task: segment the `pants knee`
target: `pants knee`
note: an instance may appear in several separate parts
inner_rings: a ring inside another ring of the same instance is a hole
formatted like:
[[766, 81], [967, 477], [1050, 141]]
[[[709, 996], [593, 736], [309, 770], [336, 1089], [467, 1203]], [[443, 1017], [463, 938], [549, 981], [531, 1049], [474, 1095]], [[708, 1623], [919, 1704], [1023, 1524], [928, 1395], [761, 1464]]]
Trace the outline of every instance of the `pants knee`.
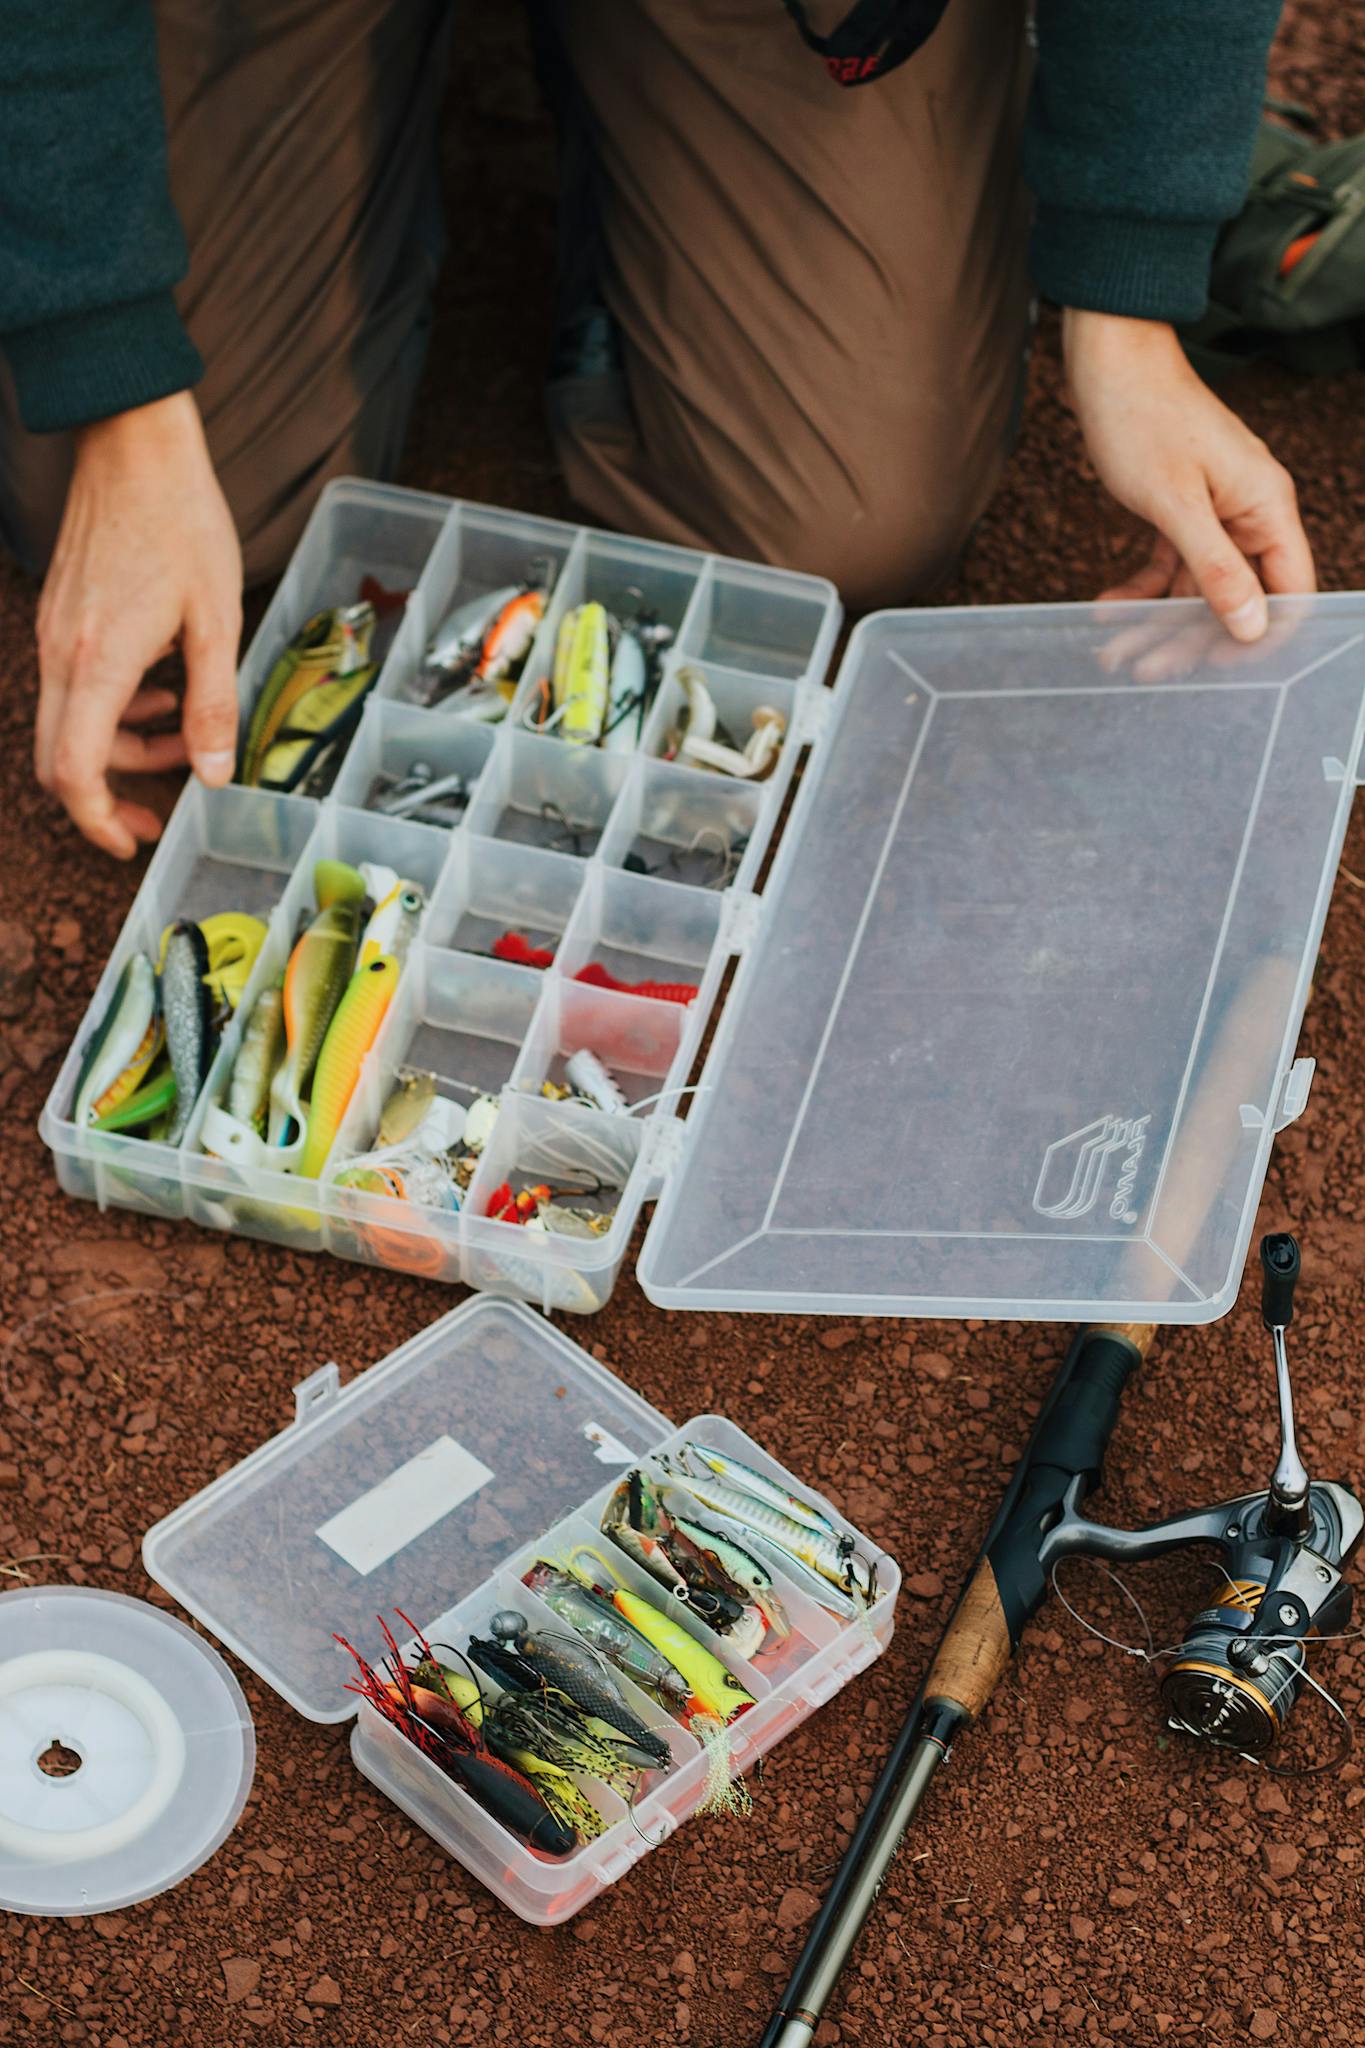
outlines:
[[905, 605], [924, 598], [953, 574], [996, 479], [992, 475], [934, 486], [907, 474], [904, 489], [867, 497], [845, 511], [814, 503], [792, 506], [786, 529], [765, 537], [763, 552], [772, 561], [832, 580], [850, 611], [856, 613]]

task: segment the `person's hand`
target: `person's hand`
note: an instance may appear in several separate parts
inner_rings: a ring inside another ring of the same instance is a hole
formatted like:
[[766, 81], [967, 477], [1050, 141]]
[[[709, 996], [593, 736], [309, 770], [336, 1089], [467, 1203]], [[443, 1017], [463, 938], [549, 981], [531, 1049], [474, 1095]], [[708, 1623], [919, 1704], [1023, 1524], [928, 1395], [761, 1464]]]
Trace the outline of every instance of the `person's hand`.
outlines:
[[[188, 761], [207, 784], [222, 785], [233, 775], [237, 715], [235, 669], [241, 618], [241, 558], [233, 522], [211, 463], [196, 403], [184, 392], [82, 429], [63, 519], [37, 613], [40, 688], [34, 762], [39, 783], [59, 797], [81, 832], [105, 850], [125, 860], [160, 833], [160, 821], [148, 807], [116, 796], [108, 781], [110, 771], [153, 772]], [[181, 732], [148, 737], [138, 729], [178, 708], [173, 691], [141, 687], [145, 671], [179, 644], [186, 674]]]
[[1189, 364], [1173, 330], [1164, 324], [1069, 309], [1063, 315], [1063, 338], [1070, 398], [1099, 478], [1116, 500], [1151, 524], [1154, 537], [1149, 558], [1131, 577], [1100, 594], [1105, 601], [1202, 595], [1232, 637], [1245, 643], [1262, 637], [1268, 622], [1267, 593], [1310, 592], [1315, 586], [1313, 559], [1298, 511], [1293, 479], [1255, 434], [1212, 393]]

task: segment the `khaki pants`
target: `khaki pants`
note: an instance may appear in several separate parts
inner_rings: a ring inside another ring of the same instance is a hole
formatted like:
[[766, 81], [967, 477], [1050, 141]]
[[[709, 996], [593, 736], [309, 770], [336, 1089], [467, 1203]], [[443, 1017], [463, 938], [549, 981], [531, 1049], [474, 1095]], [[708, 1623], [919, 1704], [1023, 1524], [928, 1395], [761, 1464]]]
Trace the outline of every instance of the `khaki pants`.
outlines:
[[[571, 490], [592, 517], [614, 526], [828, 574], [856, 606], [901, 601], [949, 570], [995, 484], [1009, 441], [1026, 337], [1025, 221], [1016, 150], [1026, 64], [1021, 0], [952, 0], [940, 29], [904, 69], [864, 90], [837, 89], [772, 0], [543, 0], [542, 17], [561, 55], [571, 114], [566, 164], [585, 168], [599, 235], [598, 286], [620, 334], [619, 362], [551, 381], [551, 427]], [[340, 473], [391, 476], [401, 455], [442, 251], [437, 147], [447, 49], [460, 17], [440, 0], [156, 0], [174, 196], [192, 253], [180, 309], [208, 367], [198, 393], [215, 462], [239, 525], [250, 580], [280, 569], [323, 482]], [[27, 436], [0, 388], [0, 525], [31, 566], [42, 566], [54, 538], [71, 461], [68, 438]]]

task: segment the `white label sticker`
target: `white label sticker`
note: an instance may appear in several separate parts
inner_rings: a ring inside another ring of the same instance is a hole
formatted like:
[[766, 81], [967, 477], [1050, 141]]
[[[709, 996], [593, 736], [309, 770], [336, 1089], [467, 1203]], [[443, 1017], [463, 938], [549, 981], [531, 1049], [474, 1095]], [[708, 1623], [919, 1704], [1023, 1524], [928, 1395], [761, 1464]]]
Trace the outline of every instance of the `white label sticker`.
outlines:
[[616, 1437], [594, 1422], [589, 1421], [582, 1425], [582, 1433], [594, 1449], [594, 1454], [598, 1461], [608, 1465], [616, 1465], [633, 1462], [636, 1454]]
[[316, 1535], [357, 1572], [367, 1574], [397, 1554], [485, 1485], [495, 1475], [479, 1459], [448, 1435], [441, 1436], [317, 1529]]

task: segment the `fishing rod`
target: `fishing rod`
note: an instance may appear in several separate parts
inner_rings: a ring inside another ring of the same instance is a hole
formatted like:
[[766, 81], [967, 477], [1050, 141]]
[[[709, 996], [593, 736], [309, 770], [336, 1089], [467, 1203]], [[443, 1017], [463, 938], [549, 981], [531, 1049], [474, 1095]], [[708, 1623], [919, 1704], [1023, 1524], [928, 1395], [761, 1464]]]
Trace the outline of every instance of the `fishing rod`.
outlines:
[[1212, 1602], [1190, 1621], [1160, 1684], [1169, 1726], [1207, 1743], [1259, 1759], [1276, 1745], [1304, 1686], [1307, 1639], [1340, 1631], [1349, 1618], [1352, 1594], [1341, 1573], [1360, 1539], [1365, 1516], [1353, 1491], [1343, 1483], [1310, 1481], [1297, 1448], [1286, 1346], [1301, 1258], [1294, 1237], [1276, 1233], [1261, 1240], [1262, 1316], [1274, 1346], [1281, 1443], [1268, 1488], [1131, 1531], [1091, 1521], [1080, 1504], [1098, 1485], [1124, 1389], [1154, 1342], [1155, 1325], [1093, 1326], [1075, 1341], [1050, 1391], [1006, 1494], [759, 2048], [808, 2048], [907, 1828], [959, 1735], [976, 1721], [1004, 1673], [1062, 1558], [1084, 1556], [1131, 1564], [1199, 1545], [1216, 1549], [1225, 1577]]

